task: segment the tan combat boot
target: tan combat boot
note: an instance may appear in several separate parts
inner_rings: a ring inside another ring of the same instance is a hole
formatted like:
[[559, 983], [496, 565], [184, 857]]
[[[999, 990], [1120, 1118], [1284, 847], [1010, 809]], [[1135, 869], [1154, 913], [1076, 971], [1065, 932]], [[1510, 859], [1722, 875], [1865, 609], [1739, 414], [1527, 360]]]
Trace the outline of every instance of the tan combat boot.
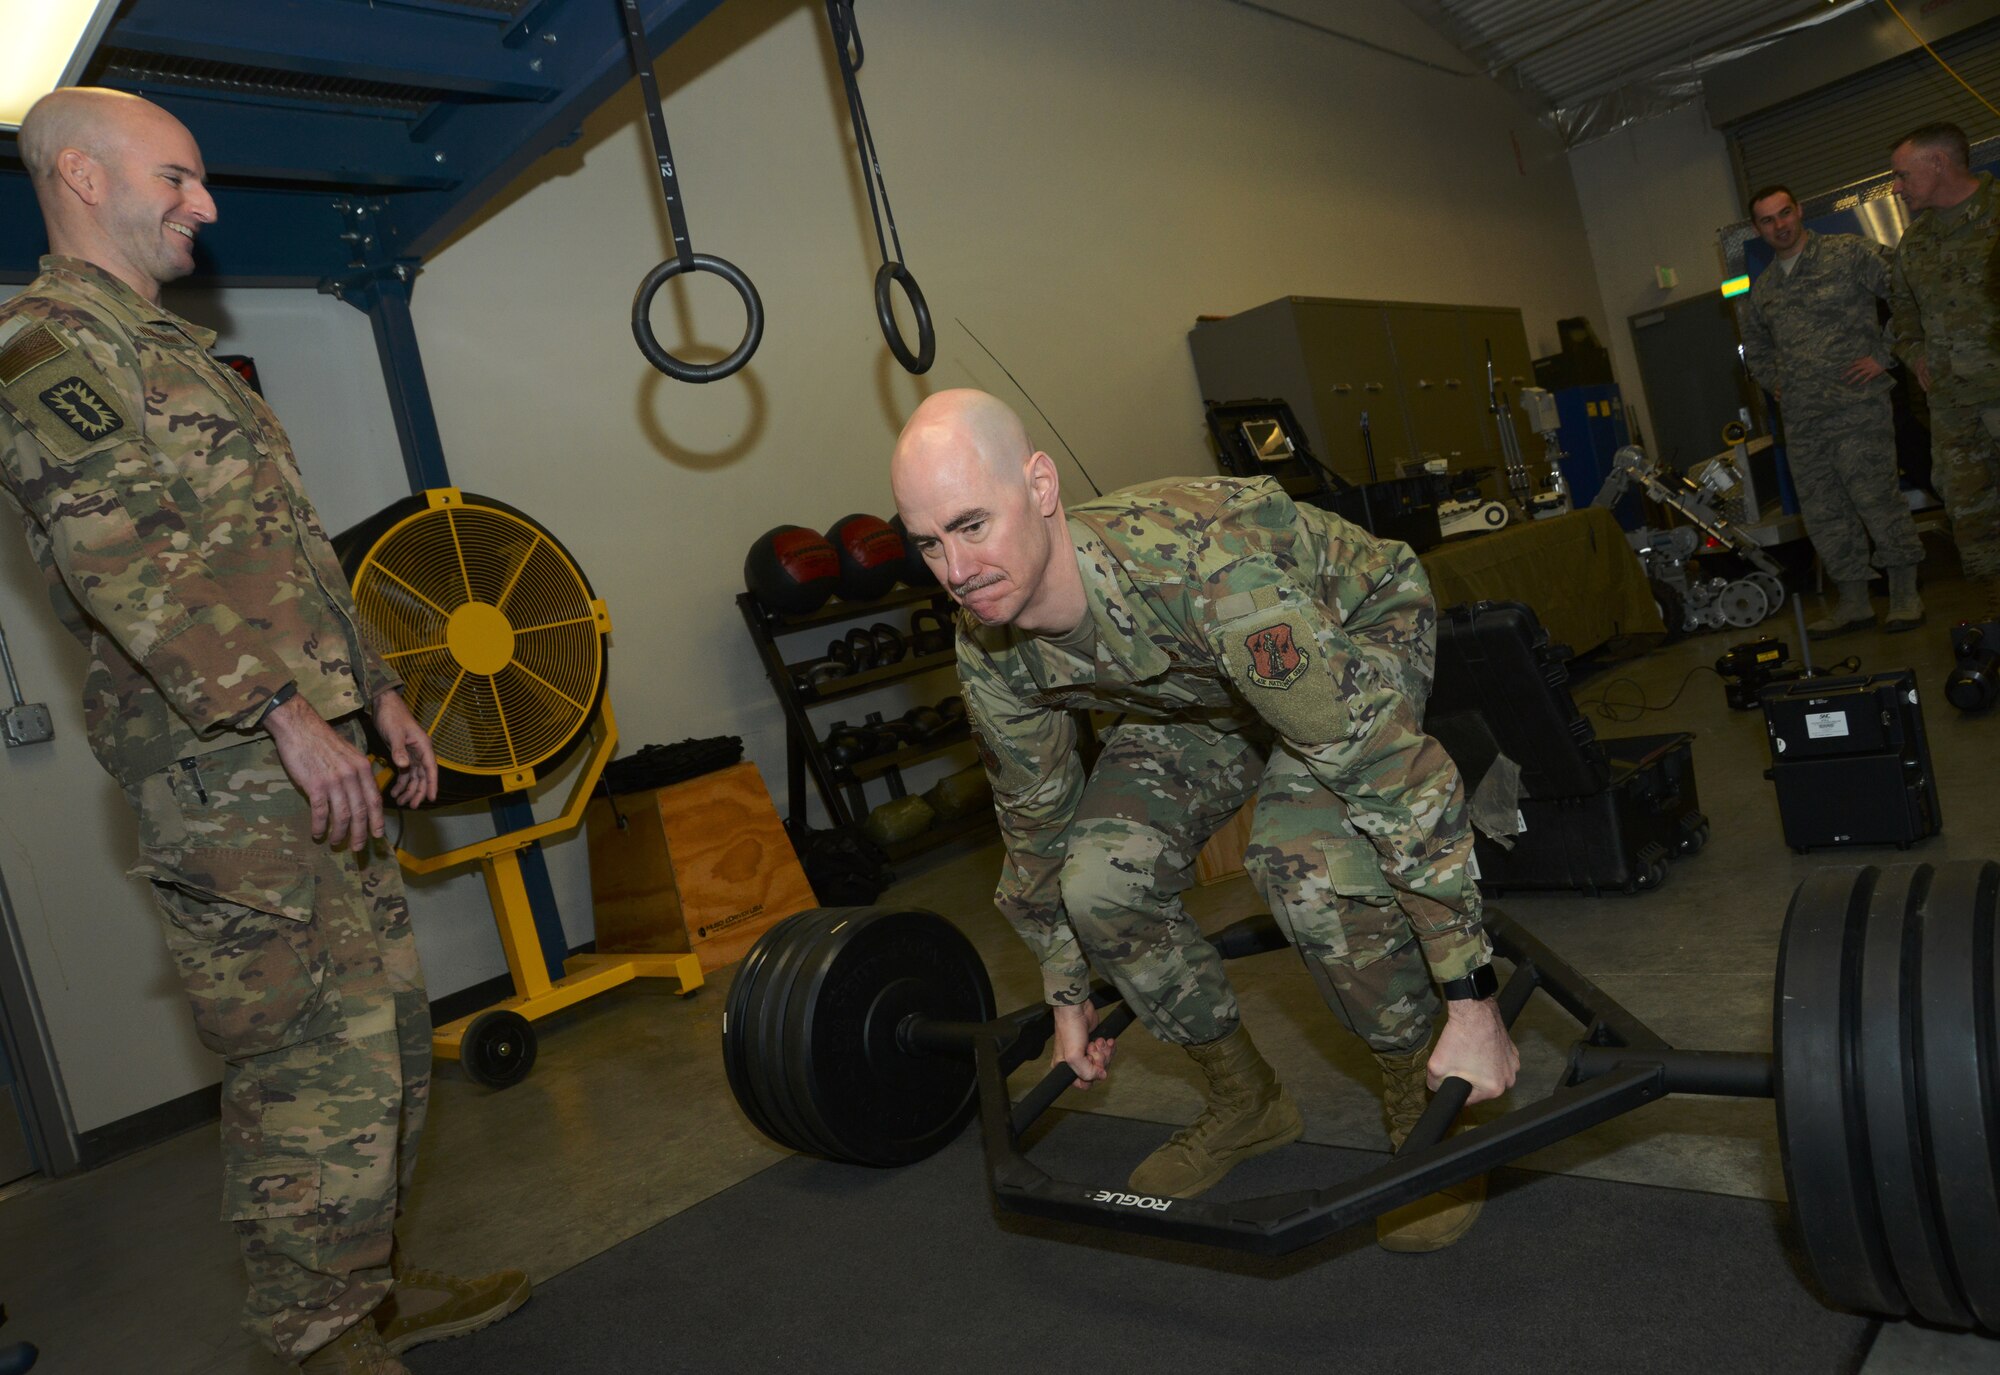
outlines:
[[1891, 633], [1906, 631], [1920, 627], [1925, 622], [1925, 610], [1918, 592], [1917, 568], [1914, 564], [1886, 570], [1890, 596], [1884, 629]]
[[1216, 1041], [1183, 1047], [1201, 1069], [1208, 1083], [1207, 1102], [1201, 1115], [1140, 1164], [1127, 1183], [1132, 1192], [1158, 1198], [1190, 1198], [1202, 1193], [1221, 1180], [1237, 1163], [1293, 1142], [1303, 1134], [1303, 1120], [1297, 1106], [1253, 1044], [1246, 1028], [1239, 1023], [1236, 1029]]
[[310, 1354], [297, 1367], [302, 1375], [411, 1375], [407, 1367], [387, 1348], [371, 1315], [354, 1324], [328, 1344]]
[[[1485, 1175], [1480, 1175], [1377, 1217], [1378, 1244], [1386, 1250], [1401, 1252], [1427, 1252], [1442, 1249], [1466, 1234], [1482, 1208], [1486, 1192]], [[1398, 1151], [1429, 1103], [1426, 1069], [1431, 1047], [1428, 1042], [1414, 1050], [1397, 1054], [1374, 1052], [1383, 1072], [1385, 1115], [1392, 1144]]]
[[1809, 640], [1821, 640], [1872, 626], [1875, 622], [1875, 614], [1869, 594], [1869, 580], [1841, 580], [1836, 583], [1838, 597], [1822, 617], [1807, 623], [1806, 629]]
[[475, 1277], [460, 1277], [429, 1270], [398, 1270], [391, 1295], [374, 1311], [374, 1323], [389, 1351], [399, 1354], [426, 1342], [467, 1335], [497, 1322], [522, 1306], [531, 1295], [529, 1277], [518, 1268]]

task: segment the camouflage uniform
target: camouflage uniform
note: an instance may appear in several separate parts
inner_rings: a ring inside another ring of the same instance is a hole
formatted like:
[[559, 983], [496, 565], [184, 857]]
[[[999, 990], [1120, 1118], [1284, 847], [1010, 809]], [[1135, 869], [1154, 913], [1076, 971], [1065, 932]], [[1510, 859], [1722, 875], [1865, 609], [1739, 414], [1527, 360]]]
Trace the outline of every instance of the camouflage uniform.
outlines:
[[430, 1021], [395, 861], [334, 851], [311, 839], [309, 809], [256, 722], [285, 683], [357, 743], [360, 710], [399, 681], [365, 644], [339, 568], [275, 415], [232, 371], [207, 355], [215, 336], [144, 300], [97, 266], [50, 256], [33, 285], [0, 307], [0, 477], [18, 508], [57, 614], [92, 655], [83, 698], [92, 749], [138, 809], [143, 856], [133, 872], [151, 881], [164, 934], [204, 1044], [223, 1058], [224, 1215], [238, 1230], [251, 1284], [246, 1321], [281, 1357], [306, 1355], [367, 1314], [388, 1293], [395, 1205], [412, 1169], [428, 1091]]
[[1874, 545], [1873, 565], [1884, 569], [1914, 566], [1922, 561], [1923, 549], [1898, 481], [1890, 392], [1895, 380], [1886, 373], [1858, 386], [1843, 380], [1845, 369], [1864, 356], [1892, 368], [1894, 336], [1880, 322], [1878, 302], [1888, 297], [1890, 272], [1887, 251], [1857, 235], [1809, 233], [1791, 272], [1774, 262], [1761, 273], [1738, 314], [1745, 360], [1761, 387], [1781, 395], [1789, 463], [1811, 540], [1828, 575], [1839, 582], [1861, 582], [1870, 578], [1870, 539]]
[[[1329, 513], [1299, 508], [1269, 480], [1205, 479], [1152, 484], [1077, 505], [1067, 512], [1096, 642], [1087, 655], [1017, 630], [959, 617], [958, 670], [971, 722], [993, 783], [1007, 855], [995, 902], [1038, 956], [1050, 1003], [1081, 1002], [1096, 963], [1156, 1035], [1181, 1044], [1213, 1041], [1234, 1029], [1239, 1011], [1219, 959], [1180, 904], [1201, 845], [1250, 797], [1257, 802], [1246, 867], [1341, 1018], [1380, 1051], [1406, 1050], [1426, 1040], [1440, 1003], [1430, 978], [1455, 979], [1491, 958], [1469, 860], [1472, 840], [1458, 771], [1419, 725], [1433, 665], [1436, 625], [1426, 577], [1407, 545], [1376, 540]], [[1078, 756], [1072, 707], [1120, 713], [1089, 776]]]
[[1958, 206], [1923, 211], [1910, 223], [1897, 250], [1891, 300], [1901, 356], [1912, 366], [1923, 360], [1929, 367], [1934, 488], [1949, 510], [1962, 567], [1968, 577], [2000, 577], [2000, 341], [1995, 338], [2000, 325], [2000, 275], [1992, 272], [1992, 257], [2000, 248], [2000, 196], [1989, 173], [1979, 173], [1977, 190]]

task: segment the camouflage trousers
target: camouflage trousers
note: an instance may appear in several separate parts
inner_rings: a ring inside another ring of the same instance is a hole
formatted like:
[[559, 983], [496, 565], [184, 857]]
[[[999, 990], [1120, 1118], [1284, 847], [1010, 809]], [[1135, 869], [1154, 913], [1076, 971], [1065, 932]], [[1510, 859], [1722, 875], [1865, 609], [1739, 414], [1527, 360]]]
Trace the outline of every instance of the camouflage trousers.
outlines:
[[1899, 488], [1891, 403], [1885, 395], [1840, 408], [1785, 417], [1788, 461], [1809, 538], [1828, 576], [1839, 582], [1861, 582], [1871, 577], [1871, 568], [1905, 568], [1922, 563], [1923, 551], [1908, 504]]
[[1953, 537], [1964, 574], [1969, 578], [2000, 576], [2000, 404], [1990, 397], [1957, 404], [1948, 394], [1935, 390], [1931, 395], [1933, 473], [1932, 482], [1951, 519]]
[[1419, 942], [1379, 868], [1371, 843], [1348, 822], [1344, 804], [1266, 731], [1230, 732], [1191, 720], [1125, 722], [1109, 732], [1069, 829], [1060, 886], [1065, 910], [1087, 957], [1156, 1036], [1175, 1043], [1203, 1043], [1228, 1034], [1239, 1021], [1239, 1007], [1220, 958], [1185, 910], [1180, 897], [1192, 883], [1195, 861], [1207, 839], [1253, 797], [1256, 803], [1245, 867], [1339, 1019], [1378, 1051], [1405, 1051], [1427, 1041], [1441, 1005]]
[[273, 742], [261, 739], [170, 766], [128, 791], [141, 820], [142, 860], [133, 872], [151, 880], [164, 938], [187, 995], [200, 1041], [225, 1060], [222, 1090], [223, 1215], [238, 1235], [250, 1285], [245, 1324], [281, 1358], [297, 1361], [361, 1319], [388, 1295], [397, 1204], [412, 1175], [429, 1089], [431, 1026], [399, 871], [393, 857], [335, 852], [311, 838], [308, 804], [281, 766]]

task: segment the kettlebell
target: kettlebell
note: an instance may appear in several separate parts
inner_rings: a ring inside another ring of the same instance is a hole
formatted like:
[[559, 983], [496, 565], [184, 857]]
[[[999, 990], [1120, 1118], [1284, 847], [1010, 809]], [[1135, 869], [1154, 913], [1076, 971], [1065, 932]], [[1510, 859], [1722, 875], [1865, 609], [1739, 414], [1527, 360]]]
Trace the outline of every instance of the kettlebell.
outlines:
[[964, 730], [967, 723], [967, 711], [962, 698], [955, 693], [941, 699], [935, 706], [943, 723], [942, 731]]
[[830, 729], [823, 747], [829, 761], [837, 768], [845, 768], [877, 752], [874, 741], [870, 733], [837, 720]]
[[819, 688], [847, 675], [850, 671], [847, 665], [835, 659], [823, 658], [790, 666], [795, 686], [803, 694], [813, 693]]
[[868, 631], [874, 643], [876, 666], [887, 666], [901, 661], [907, 653], [908, 645], [902, 633], [893, 626], [885, 622], [877, 622], [869, 627]]
[[917, 740], [927, 742], [935, 739], [949, 729], [942, 715], [934, 707], [918, 706], [905, 711], [900, 719]]
[[877, 647], [875, 638], [866, 630], [856, 627], [849, 630], [844, 638], [829, 642], [827, 659], [842, 665], [844, 672], [851, 674], [866, 672], [877, 665]]
[[920, 656], [948, 652], [952, 646], [952, 630], [946, 617], [932, 606], [914, 611], [911, 616], [909, 642], [913, 652]]

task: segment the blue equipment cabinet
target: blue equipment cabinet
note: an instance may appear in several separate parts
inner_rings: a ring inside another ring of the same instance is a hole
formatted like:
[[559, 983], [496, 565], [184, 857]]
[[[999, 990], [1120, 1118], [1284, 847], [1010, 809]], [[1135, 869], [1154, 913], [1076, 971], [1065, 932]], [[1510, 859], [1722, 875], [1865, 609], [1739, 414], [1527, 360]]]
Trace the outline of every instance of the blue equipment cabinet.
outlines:
[[[1565, 455], [1560, 464], [1575, 507], [1590, 505], [1609, 476], [1616, 451], [1632, 441], [1620, 390], [1614, 383], [1563, 388], [1554, 392], [1560, 426], [1558, 435]], [[1642, 498], [1635, 488], [1611, 508], [1623, 529], [1638, 529], [1644, 522]]]

